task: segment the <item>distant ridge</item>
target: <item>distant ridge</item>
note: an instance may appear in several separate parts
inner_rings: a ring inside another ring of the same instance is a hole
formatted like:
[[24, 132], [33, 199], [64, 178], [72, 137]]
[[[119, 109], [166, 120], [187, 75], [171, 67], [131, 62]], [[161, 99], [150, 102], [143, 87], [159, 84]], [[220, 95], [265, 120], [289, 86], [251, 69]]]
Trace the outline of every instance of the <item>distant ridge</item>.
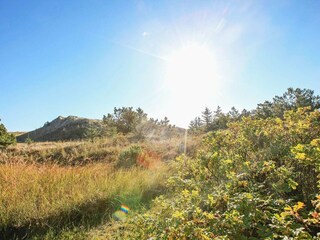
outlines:
[[85, 133], [88, 128], [93, 127], [98, 128], [102, 128], [102, 120], [82, 118], [75, 116], [70, 116], [66, 117], [60, 116], [50, 122], [46, 122], [43, 127], [37, 129], [23, 134], [16, 137], [18, 142], [24, 142], [28, 137], [34, 141], [51, 141], [68, 140], [72, 140], [81, 139], [85, 137]]

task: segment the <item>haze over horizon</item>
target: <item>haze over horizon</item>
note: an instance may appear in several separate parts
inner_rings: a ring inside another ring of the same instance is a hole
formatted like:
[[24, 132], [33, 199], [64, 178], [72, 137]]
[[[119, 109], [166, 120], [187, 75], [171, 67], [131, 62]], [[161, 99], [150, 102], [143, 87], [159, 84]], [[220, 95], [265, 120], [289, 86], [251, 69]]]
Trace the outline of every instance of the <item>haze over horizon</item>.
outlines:
[[233, 106], [240, 110], [244, 108], [251, 110], [259, 103], [281, 94], [289, 87], [310, 88], [320, 95], [320, 27], [320, 1], [184, 1], [148, 1], [144, 0], [122, 1], [97, 1], [0, 1], [0, 80], [1, 84], [0, 105], [0, 118], [9, 131], [29, 131], [41, 127], [46, 121], [50, 121], [61, 115], [65, 117], [71, 115], [88, 118], [100, 119], [115, 107], [129, 106], [140, 107], [151, 117], [160, 119], [167, 116], [172, 124], [186, 128], [191, 119], [201, 114], [205, 106], [215, 109], [219, 104], [225, 112]]

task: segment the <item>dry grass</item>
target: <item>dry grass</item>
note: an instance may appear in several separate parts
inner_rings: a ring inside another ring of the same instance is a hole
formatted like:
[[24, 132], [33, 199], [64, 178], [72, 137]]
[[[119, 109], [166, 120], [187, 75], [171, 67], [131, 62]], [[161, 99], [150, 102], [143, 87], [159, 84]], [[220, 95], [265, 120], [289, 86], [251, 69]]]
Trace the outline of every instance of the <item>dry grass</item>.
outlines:
[[[142, 199], [151, 191], [158, 189], [163, 181], [164, 172], [159, 169], [152, 171], [139, 168], [134, 168], [127, 170], [123, 170], [113, 171], [111, 167], [105, 164], [98, 164], [82, 167], [41, 166], [20, 164], [7, 164], [0, 166], [0, 227], [3, 231], [7, 228], [13, 228], [18, 230], [27, 226], [35, 227], [37, 225], [56, 227], [53, 225], [63, 222], [66, 224], [72, 224], [72, 222], [65, 222], [67, 217], [74, 222], [73, 214], [86, 216], [86, 211], [96, 210], [98, 209], [111, 210], [123, 202], [133, 208], [140, 204]], [[105, 206], [94, 206], [97, 205], [105, 204]]]
[[[56, 164], [64, 166], [69, 165], [76, 166], [99, 162], [110, 163], [117, 161], [120, 153], [126, 148], [133, 144], [137, 144], [148, 151], [155, 153], [164, 161], [173, 159], [178, 155], [184, 152], [184, 137], [178, 137], [162, 140], [154, 140], [139, 142], [130, 142], [125, 136], [118, 136], [111, 139], [106, 138], [98, 140], [94, 142], [83, 141], [61, 142], [44, 142], [27, 144], [23, 143], [19, 143], [14, 146], [9, 147], [7, 151], [3, 152], [0, 152], [0, 163], [25, 163], [29, 164], [40, 163], [40, 164], [47, 163]], [[200, 142], [200, 137], [189, 136], [187, 143], [187, 153], [193, 155], [195, 152], [196, 147]]]
[[71, 142], [44, 142], [27, 144], [23, 143], [19, 143], [14, 146], [9, 147], [5, 152], [0, 152], [0, 163], [25, 163], [30, 164], [39, 163], [65, 165], [71, 165], [75, 166], [89, 164], [95, 162], [102, 162], [109, 163], [117, 160], [118, 155], [123, 147], [129, 145], [129, 141], [121, 141], [119, 144], [118, 139], [99, 139], [98, 141], [94, 142], [77, 141]]
[[[159, 141], [130, 143], [125, 137], [121, 136], [113, 139], [101, 139], [95, 142], [55, 142], [24, 144], [18, 144], [0, 153], [0, 203], [0, 240], [15, 237], [21, 238], [25, 233], [29, 237], [40, 233], [40, 239], [50, 231], [54, 235], [60, 231], [64, 234], [74, 227], [78, 227], [87, 229], [100, 224], [108, 219], [114, 211], [122, 203], [134, 209], [144, 205], [156, 195], [160, 194], [164, 187], [164, 183], [169, 173], [167, 165], [162, 161], [171, 159], [183, 152], [183, 140], [179, 138]], [[118, 160], [120, 153], [127, 150], [133, 144], [139, 144], [144, 151], [137, 160], [138, 167], [126, 169], [112, 167]], [[200, 140], [191, 140], [188, 145], [197, 144]]]

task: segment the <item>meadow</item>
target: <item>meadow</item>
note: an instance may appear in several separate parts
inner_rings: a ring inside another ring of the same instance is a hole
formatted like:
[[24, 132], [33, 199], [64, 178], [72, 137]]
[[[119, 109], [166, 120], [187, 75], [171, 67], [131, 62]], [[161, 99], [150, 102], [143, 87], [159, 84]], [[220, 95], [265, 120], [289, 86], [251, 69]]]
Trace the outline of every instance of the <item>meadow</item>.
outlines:
[[19, 143], [1, 152], [0, 179], [0, 235], [2, 239], [55, 239], [84, 238], [89, 230], [102, 224], [114, 220], [112, 216], [115, 211], [120, 209], [121, 204], [130, 207], [130, 213], [147, 207], [152, 199], [164, 192], [164, 184], [170, 172], [166, 162], [181, 153], [182, 140], [178, 138], [163, 140], [152, 142], [133, 143], [123, 136], [117, 136], [113, 138], [104, 138], [93, 141], [27, 143]]

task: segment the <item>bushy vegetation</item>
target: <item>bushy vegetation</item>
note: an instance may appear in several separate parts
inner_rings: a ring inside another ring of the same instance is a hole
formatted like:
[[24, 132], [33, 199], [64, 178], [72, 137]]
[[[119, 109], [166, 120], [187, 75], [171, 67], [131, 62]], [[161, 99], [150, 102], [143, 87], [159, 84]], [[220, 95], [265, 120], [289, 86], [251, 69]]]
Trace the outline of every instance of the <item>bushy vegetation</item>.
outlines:
[[1, 122], [0, 124], [0, 149], [5, 148], [10, 145], [16, 142], [15, 137], [13, 134], [9, 134], [7, 131], [7, 130], [3, 124]]
[[109, 113], [103, 116], [103, 119], [105, 135], [110, 136], [117, 134], [131, 135], [131, 137], [137, 140], [153, 139], [155, 138], [159, 140], [161, 138], [165, 139], [180, 136], [182, 132], [181, 129], [177, 128], [173, 125], [169, 124], [170, 120], [166, 117], [162, 120], [159, 121], [158, 119], [148, 118], [148, 116], [140, 107], [135, 110], [131, 107], [127, 107], [117, 108], [115, 106], [113, 114]]
[[142, 146], [136, 145], [132, 145], [134, 146], [130, 146], [130, 148], [126, 149], [120, 153], [119, 157], [119, 161], [117, 162], [117, 166], [120, 167], [125, 168], [129, 168], [135, 166], [137, 166], [138, 157], [143, 151], [141, 147]]
[[320, 112], [309, 108], [301, 108], [284, 112], [283, 118], [272, 117], [265, 119], [257, 119], [253, 117], [244, 117], [241, 121], [230, 123], [227, 129], [210, 133], [203, 141], [203, 145], [196, 158], [178, 157], [175, 163], [175, 173], [167, 182], [169, 193], [158, 198], [154, 201], [152, 209], [144, 214], [135, 217], [114, 231], [112, 238], [117, 239], [267, 239], [310, 239], [319, 237], [320, 227], [320, 195], [319, 190], [320, 158]]

